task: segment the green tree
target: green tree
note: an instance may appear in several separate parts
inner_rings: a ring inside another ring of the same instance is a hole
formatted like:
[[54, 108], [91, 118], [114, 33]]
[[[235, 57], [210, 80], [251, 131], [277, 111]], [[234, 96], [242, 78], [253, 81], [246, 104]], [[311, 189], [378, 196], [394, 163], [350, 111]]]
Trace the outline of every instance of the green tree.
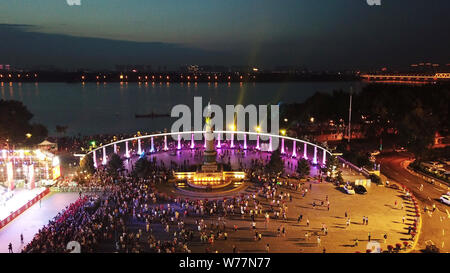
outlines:
[[139, 177], [143, 178], [149, 176], [152, 170], [152, 165], [149, 160], [145, 157], [142, 157], [138, 159], [135, 164], [134, 167], [133, 175]]
[[[27, 141], [27, 144], [34, 144], [39, 142], [46, 137], [48, 133], [46, 128], [42, 125], [38, 124], [30, 124], [31, 119], [33, 118], [33, 114], [24, 106], [22, 102], [13, 100], [0, 100], [0, 141], [7, 141], [13, 144], [23, 144]], [[27, 134], [31, 134], [31, 138], [27, 138]]]
[[278, 149], [274, 151], [273, 151], [269, 162], [267, 166], [270, 173], [278, 175], [279, 174], [283, 171], [284, 167], [284, 164], [281, 158], [281, 154], [279, 150]]
[[332, 155], [327, 159], [326, 164], [324, 170], [324, 172], [330, 172], [330, 174], [333, 170], [333, 166], [335, 166], [337, 169], [338, 167], [339, 162], [337, 157], [333, 155]]
[[92, 174], [96, 171], [95, 170], [94, 164], [92, 156], [84, 156], [81, 161], [80, 164], [80, 170], [83, 172], [87, 171], [85, 172], [88, 174]]
[[115, 153], [113, 153], [110, 159], [107, 164], [107, 170], [109, 174], [115, 176], [118, 174], [118, 170], [123, 169], [124, 167], [123, 161], [121, 157]]
[[300, 159], [298, 163], [297, 170], [298, 175], [299, 173], [300, 178], [304, 178], [305, 176], [309, 175], [310, 171], [310, 167], [309, 162], [305, 159]]

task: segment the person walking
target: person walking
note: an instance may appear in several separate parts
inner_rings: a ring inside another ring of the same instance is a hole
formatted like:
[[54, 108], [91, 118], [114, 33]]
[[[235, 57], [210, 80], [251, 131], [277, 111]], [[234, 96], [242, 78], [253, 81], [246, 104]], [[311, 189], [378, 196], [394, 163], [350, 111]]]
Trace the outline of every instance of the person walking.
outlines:
[[368, 236], [368, 240], [370, 243], [371, 239], [371, 233], [369, 231]]
[[317, 236], [317, 245], [320, 246], [321, 244], [321, 240], [320, 236]]
[[9, 253], [13, 253], [12, 243], [10, 242], [8, 246], [8, 251]]
[[270, 248], [269, 247], [269, 243], [267, 243], [265, 249], [266, 247], [266, 253], [269, 253]]
[[20, 235], [21, 244], [25, 243], [24, 242], [24, 238], [22, 232]]
[[358, 239], [355, 239], [354, 247], [358, 246]]
[[384, 243], [386, 243], [387, 239], [387, 233], [384, 233], [383, 237], [384, 239]]

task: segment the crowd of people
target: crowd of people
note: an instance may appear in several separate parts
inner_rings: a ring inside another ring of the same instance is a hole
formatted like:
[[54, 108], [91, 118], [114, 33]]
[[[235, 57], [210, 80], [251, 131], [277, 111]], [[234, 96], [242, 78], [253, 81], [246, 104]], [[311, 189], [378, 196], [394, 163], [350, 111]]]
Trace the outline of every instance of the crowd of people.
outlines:
[[[250, 168], [246, 169], [249, 179], [254, 182], [253, 191], [227, 199], [203, 200], [191, 200], [187, 198], [171, 196], [158, 190], [158, 184], [167, 183], [171, 168], [164, 166], [163, 162], [151, 161], [153, 169], [150, 175], [144, 178], [135, 176], [132, 172], [113, 177], [100, 167], [89, 181], [89, 185], [102, 188], [101, 194], [91, 194], [80, 199], [40, 231], [24, 250], [26, 252], [71, 252], [67, 245], [71, 240], [79, 243], [83, 252], [190, 252], [193, 245], [203, 244], [205, 253], [214, 251], [214, 240], [227, 240], [229, 232], [234, 232], [241, 228], [247, 228], [253, 232], [255, 240], [263, 240], [262, 235], [256, 228], [256, 218], [264, 219], [266, 224], [272, 219], [287, 219], [288, 203], [292, 201], [292, 195], [282, 188], [304, 192], [305, 187], [297, 183], [273, 179], [264, 172], [266, 160], [252, 160]], [[252, 225], [247, 227], [227, 226], [227, 221], [230, 217], [251, 220]], [[285, 235], [286, 229], [282, 225], [278, 228], [280, 235]], [[261, 201], [268, 202], [270, 205], [263, 205]], [[232, 251], [238, 251], [236, 247]]]

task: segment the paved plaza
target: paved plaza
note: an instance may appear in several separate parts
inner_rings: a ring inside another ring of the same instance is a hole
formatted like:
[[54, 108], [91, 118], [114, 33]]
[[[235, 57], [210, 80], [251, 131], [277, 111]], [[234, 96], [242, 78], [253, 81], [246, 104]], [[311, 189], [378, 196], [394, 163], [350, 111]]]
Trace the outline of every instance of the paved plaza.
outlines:
[[[0, 230], [0, 253], [8, 252], [8, 244], [12, 243], [14, 253], [20, 252], [22, 248], [30, 242], [35, 234], [45, 225], [67, 206], [78, 199], [78, 193], [50, 193], [39, 202], [36, 203], [15, 219], [10, 223], [1, 229]], [[20, 238], [20, 234], [23, 234], [24, 242], [21, 243]]]

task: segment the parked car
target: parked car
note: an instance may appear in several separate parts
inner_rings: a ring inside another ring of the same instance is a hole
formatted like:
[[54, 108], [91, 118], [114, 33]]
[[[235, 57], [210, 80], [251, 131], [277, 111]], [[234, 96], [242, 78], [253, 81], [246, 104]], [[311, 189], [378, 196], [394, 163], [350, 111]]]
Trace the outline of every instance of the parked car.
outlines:
[[353, 186], [347, 185], [345, 186], [344, 187], [344, 191], [348, 194], [353, 195], [355, 194], [355, 190], [351, 187]]
[[359, 194], [367, 194], [367, 190], [364, 186], [360, 185], [356, 185], [358, 186], [355, 186], [354, 191]]
[[450, 196], [448, 195], [443, 195], [440, 197], [440, 201], [445, 204], [450, 205]]

